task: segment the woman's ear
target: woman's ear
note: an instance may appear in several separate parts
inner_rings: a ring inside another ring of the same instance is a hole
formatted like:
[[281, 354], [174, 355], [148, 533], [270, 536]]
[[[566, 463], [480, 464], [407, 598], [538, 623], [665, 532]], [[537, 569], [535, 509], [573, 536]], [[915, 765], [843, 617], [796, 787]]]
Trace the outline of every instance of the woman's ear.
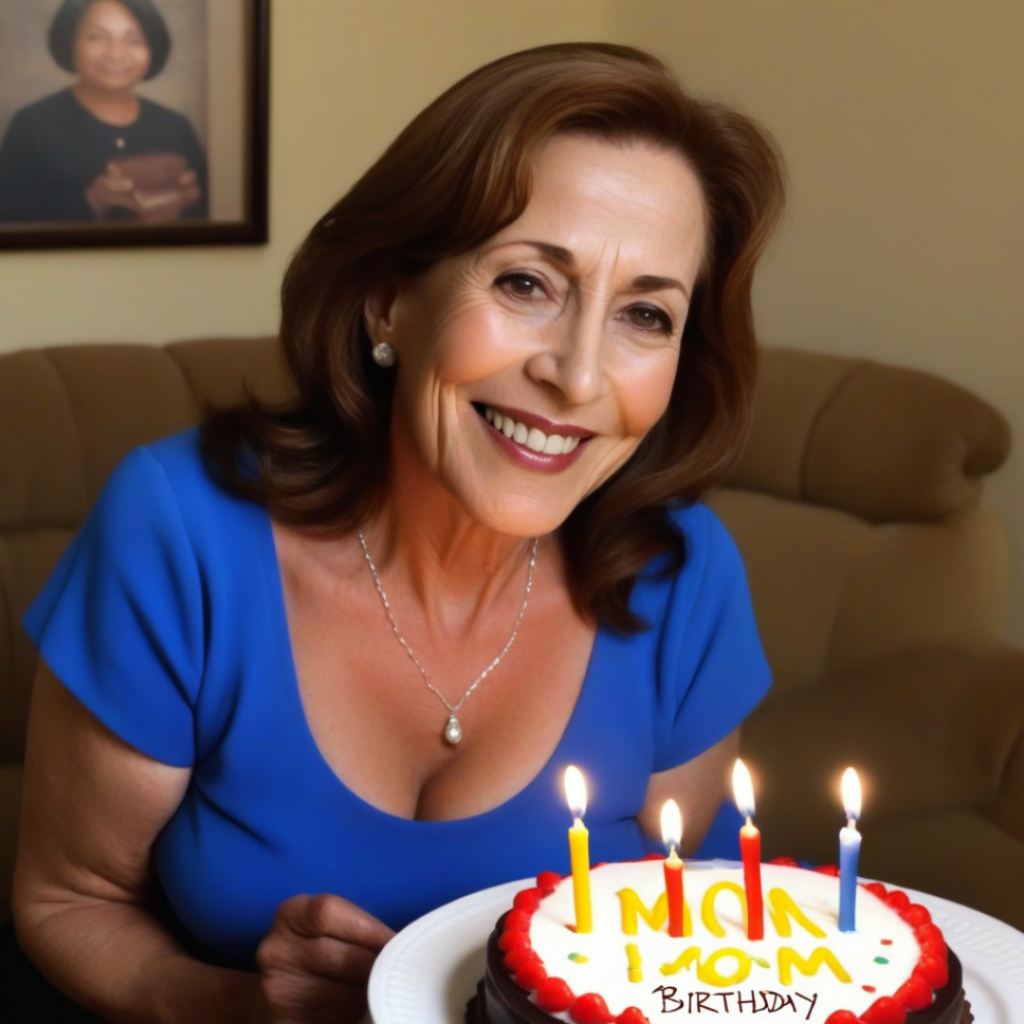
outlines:
[[373, 286], [366, 296], [363, 307], [363, 317], [368, 335], [373, 345], [386, 344], [394, 345], [395, 324], [398, 302], [398, 287], [393, 281], [382, 281]]

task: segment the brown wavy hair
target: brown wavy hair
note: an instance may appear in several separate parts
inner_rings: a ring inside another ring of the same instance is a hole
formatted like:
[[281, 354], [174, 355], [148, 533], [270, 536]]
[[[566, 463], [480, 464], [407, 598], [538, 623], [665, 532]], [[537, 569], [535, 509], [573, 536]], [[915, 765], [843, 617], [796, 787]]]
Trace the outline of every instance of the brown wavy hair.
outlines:
[[648, 142], [686, 158], [702, 185], [708, 220], [706, 250], [683, 334], [679, 366], [668, 410], [621, 469], [575, 509], [559, 532], [578, 610], [624, 632], [644, 627], [627, 605], [638, 572], [659, 554], [667, 571], [677, 571], [685, 561], [685, 544], [668, 516], [672, 504], [692, 502], [723, 478], [742, 447], [749, 426], [757, 359], [751, 304], [753, 271], [782, 209], [785, 180], [780, 157], [768, 134], [749, 118], [719, 103], [687, 95], [660, 59], [631, 47], [597, 43], [548, 45], [503, 57], [467, 75], [422, 111], [340, 201], [317, 223], [293, 257], [282, 284], [281, 343], [299, 398], [283, 409], [254, 402], [212, 415], [204, 427], [204, 448], [212, 464], [236, 491], [264, 503], [281, 522], [333, 531], [352, 531], [379, 509], [387, 486], [389, 430], [393, 374], [374, 365], [363, 320], [364, 297], [379, 282], [409, 280], [439, 260], [473, 249], [520, 216], [531, 197], [531, 162], [545, 142], [558, 133], [583, 133], [618, 143]]

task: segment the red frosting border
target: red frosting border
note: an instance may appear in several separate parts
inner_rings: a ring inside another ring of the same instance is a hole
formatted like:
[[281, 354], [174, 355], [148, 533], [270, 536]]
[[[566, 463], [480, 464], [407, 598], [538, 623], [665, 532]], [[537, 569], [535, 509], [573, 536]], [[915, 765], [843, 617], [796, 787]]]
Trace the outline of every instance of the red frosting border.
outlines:
[[[574, 1024], [649, 1024], [648, 1018], [634, 1005], [615, 1016], [599, 993], [575, 994], [564, 979], [548, 975], [540, 956], [533, 950], [529, 936], [530, 922], [543, 897], [553, 893], [556, 885], [566, 877], [554, 872], [543, 872], [537, 876], [536, 885], [516, 893], [498, 940], [506, 968], [521, 989], [537, 992], [537, 1005], [547, 1013], [567, 1011]], [[904, 891], [873, 882], [859, 884], [896, 911], [900, 918], [911, 926], [921, 949], [921, 955], [910, 976], [893, 995], [880, 997], [860, 1016], [845, 1010], [833, 1012], [823, 1024], [904, 1024], [907, 1013], [931, 1007], [935, 991], [944, 987], [948, 980], [947, 948], [941, 930], [933, 923], [928, 908], [912, 902]], [[782, 857], [767, 862], [778, 865], [800, 867], [794, 859]], [[838, 875], [838, 869], [830, 864], [811, 869], [817, 872]], [[642, 860], [662, 859], [660, 854], [652, 854]]]

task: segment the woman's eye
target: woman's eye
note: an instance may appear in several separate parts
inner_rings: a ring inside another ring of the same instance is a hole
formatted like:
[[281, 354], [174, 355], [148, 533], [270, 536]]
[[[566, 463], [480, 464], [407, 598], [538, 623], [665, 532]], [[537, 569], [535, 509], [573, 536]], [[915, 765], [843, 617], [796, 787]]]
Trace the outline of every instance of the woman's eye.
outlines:
[[532, 298], [543, 294], [543, 288], [539, 280], [527, 274], [515, 273], [504, 275], [498, 279], [498, 284], [508, 293], [518, 298]]
[[626, 312], [630, 322], [644, 330], [660, 332], [667, 334], [671, 334], [674, 328], [671, 318], [663, 311], [655, 307], [645, 306], [636, 306], [631, 308]]

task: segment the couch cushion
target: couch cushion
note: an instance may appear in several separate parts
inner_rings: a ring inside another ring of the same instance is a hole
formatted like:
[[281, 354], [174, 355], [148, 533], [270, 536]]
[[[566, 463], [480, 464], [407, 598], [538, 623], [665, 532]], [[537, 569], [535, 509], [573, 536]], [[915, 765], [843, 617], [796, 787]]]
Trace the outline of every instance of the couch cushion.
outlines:
[[803, 472], [803, 491], [808, 501], [847, 509], [872, 522], [923, 520], [940, 517], [977, 501], [981, 490], [981, 478], [1001, 465], [1009, 451], [1010, 435], [1007, 420], [976, 396], [952, 383], [918, 371], [869, 363], [851, 372], [820, 413], [806, 451]]
[[742, 750], [764, 785], [758, 799], [758, 818], [771, 850], [818, 861], [835, 858], [835, 836], [843, 821], [838, 784], [844, 768], [851, 764], [859, 770], [864, 788], [865, 833], [884, 823], [935, 813], [971, 811], [988, 816], [993, 805], [1006, 790], [1008, 770], [1024, 737], [1024, 653], [1001, 650], [972, 653], [962, 649], [921, 648], [854, 671], [829, 676], [813, 689], [791, 694], [756, 710], [743, 727]]
[[202, 405], [228, 406], [237, 404], [243, 399], [246, 389], [262, 400], [272, 402], [284, 400], [293, 394], [283, 362], [277, 337], [253, 338], [240, 343], [238, 339], [201, 339], [170, 343], [165, 350], [179, 364], [197, 401]]
[[861, 359], [813, 356], [798, 349], [761, 348], [758, 387], [754, 423], [746, 447], [729, 480], [729, 486], [800, 500], [804, 497], [803, 471], [806, 447], [822, 410], [849, 374], [864, 363]]
[[17, 845], [17, 825], [20, 813], [23, 771], [21, 765], [0, 765], [0, 921], [5, 920], [9, 911], [11, 888]]
[[933, 522], [906, 522], [874, 526], [850, 563], [837, 616], [825, 671], [837, 671], [920, 645], [933, 644], [964, 645], [995, 644], [1009, 593], [1009, 557], [1007, 537], [995, 515], [986, 509], [975, 507]]
[[759, 630], [777, 681], [770, 700], [795, 688], [816, 684], [821, 675], [866, 664], [921, 644], [994, 644], [1008, 593], [1008, 558], [1005, 533], [989, 511], [977, 507], [938, 521], [872, 525], [846, 512], [725, 487], [707, 498], [738, 544], [746, 565]]
[[83, 520], [90, 503], [84, 464], [84, 454], [73, 411], [63, 381], [45, 352], [23, 351], [0, 357], [0, 530], [77, 525]]
[[[948, 812], [919, 815], [898, 821], [882, 823], [865, 831], [860, 866], [862, 874], [947, 898], [1003, 920], [1019, 930], [1024, 930], [1024, 887], [1017, 882], [1024, 874], [1024, 844], [1012, 837], [985, 816], [970, 812]], [[956, 951], [957, 934], [963, 934], [957, 929], [950, 932], [950, 945]]]
[[73, 528], [25, 530], [0, 535], [0, 764], [20, 761], [23, 757], [26, 720], [29, 696], [37, 662], [36, 652], [20, 624], [20, 619], [76, 532]]
[[982, 476], [1001, 466], [1009, 451], [1010, 433], [1006, 419], [983, 400], [957, 385], [929, 374], [868, 361], [779, 348], [763, 349], [758, 396], [750, 442], [729, 480], [729, 485], [848, 511], [872, 523], [935, 519], [977, 502]]
[[760, 636], [775, 678], [770, 700], [794, 689], [815, 684], [827, 662], [849, 566], [870, 534], [870, 526], [843, 512], [811, 506], [758, 493], [727, 488], [710, 495], [707, 502], [723, 520], [740, 549], [746, 567]]
[[84, 462], [89, 504], [97, 497], [111, 471], [130, 449], [194, 425], [198, 417], [198, 406], [185, 377], [177, 363], [160, 348], [140, 345], [84, 345], [46, 349], [46, 355], [51, 361], [61, 381], [70, 407]]

